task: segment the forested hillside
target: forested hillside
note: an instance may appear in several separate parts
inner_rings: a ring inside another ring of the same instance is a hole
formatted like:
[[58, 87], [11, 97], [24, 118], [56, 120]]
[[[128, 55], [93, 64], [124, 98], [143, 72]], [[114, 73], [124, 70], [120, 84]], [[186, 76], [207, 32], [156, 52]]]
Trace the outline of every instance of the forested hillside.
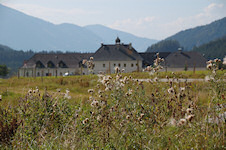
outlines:
[[5, 64], [10, 70], [10, 75], [16, 74], [18, 68], [22, 66], [24, 60], [28, 59], [34, 55], [34, 52], [33, 51], [29, 51], [25, 52], [21, 50], [22, 51], [17, 51], [10, 48], [6, 46], [2, 45], [0, 45], [0, 65], [1, 65]]
[[145, 52], [173, 52], [179, 50], [177, 49], [181, 47], [178, 41], [174, 40], [163, 40], [165, 41], [161, 41], [157, 43], [152, 45], [153, 46], [148, 47], [147, 51]]
[[210, 42], [206, 44], [202, 45], [198, 47], [193, 48], [193, 51], [196, 51], [201, 53], [205, 55], [203, 56], [208, 59], [212, 59], [217, 58], [223, 59], [226, 55], [226, 36], [223, 37], [218, 39]]
[[217, 39], [223, 37], [225, 34], [226, 36], [226, 16], [225, 18], [218, 20], [207, 25], [197, 27], [182, 31], [166, 39], [177, 40], [180, 44], [180, 45], [184, 47], [186, 51], [187, 50], [191, 50], [194, 46], [198, 46], [197, 47], [201, 45]]

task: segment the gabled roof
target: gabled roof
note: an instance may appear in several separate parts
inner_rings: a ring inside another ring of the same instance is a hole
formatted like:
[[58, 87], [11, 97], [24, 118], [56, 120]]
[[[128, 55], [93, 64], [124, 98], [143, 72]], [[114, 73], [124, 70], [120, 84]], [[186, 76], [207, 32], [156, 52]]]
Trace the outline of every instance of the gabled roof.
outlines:
[[55, 54], [47, 54], [39, 53], [37, 54], [36, 54], [28, 60], [25, 63], [22, 67], [23, 68], [34, 68], [36, 64], [36, 62], [40, 61], [45, 67], [47, 67], [47, 63], [50, 61], [56, 66], [58, 66], [59, 62], [64, 62], [68, 68], [74, 68], [79, 67], [79, 62], [83, 60], [84, 59], [88, 59], [94, 53], [73, 53]]
[[206, 67], [206, 60], [200, 53], [193, 51], [177, 51], [175, 52], [174, 52], [168, 55], [165, 60], [165, 63], [167, 67], [177, 68], [186, 67], [184, 66], [191, 67], [195, 67], [193, 66], [200, 67]]
[[138, 53], [131, 45], [132, 44], [124, 44], [106, 45], [102, 44], [101, 46], [96, 52], [93, 56], [94, 57], [94, 61], [122, 61], [139, 60], [143, 60], [143, 59]]
[[[147, 52], [143, 53], [139, 53], [143, 59], [146, 66], [147, 65], [153, 65], [154, 61], [157, 57], [156, 54], [158, 52]], [[159, 56], [160, 58], [164, 58], [164, 59], [171, 53], [169, 52], [159, 52]]]

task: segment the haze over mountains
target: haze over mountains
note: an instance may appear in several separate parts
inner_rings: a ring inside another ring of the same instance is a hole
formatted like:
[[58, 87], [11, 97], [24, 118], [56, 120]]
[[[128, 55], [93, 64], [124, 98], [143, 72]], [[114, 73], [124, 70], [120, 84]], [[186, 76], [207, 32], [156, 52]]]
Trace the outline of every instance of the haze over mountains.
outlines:
[[50, 51], [50, 50], [57, 51], [55, 50], [65, 51], [88, 52], [94, 52], [99, 48], [101, 43], [113, 43], [117, 36], [119, 36], [122, 42], [127, 43], [131, 42], [135, 48], [139, 51], [146, 51], [147, 47], [158, 41], [145, 38], [141, 38], [131, 34], [124, 32], [116, 30], [100, 25], [91, 25], [83, 27], [72, 24], [67, 23], [56, 25], [52, 23], [45, 21], [41, 19], [30, 16], [16, 10], [12, 9], [0, 4], [0, 44], [6, 45], [14, 49], [19, 50], [26, 50], [41, 51], [45, 50]]

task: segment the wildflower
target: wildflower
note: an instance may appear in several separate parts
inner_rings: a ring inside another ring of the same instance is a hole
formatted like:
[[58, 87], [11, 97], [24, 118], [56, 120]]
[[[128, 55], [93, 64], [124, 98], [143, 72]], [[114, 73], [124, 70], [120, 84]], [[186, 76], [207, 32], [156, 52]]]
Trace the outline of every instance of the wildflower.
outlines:
[[0, 101], [2, 101], [2, 95], [0, 95]]
[[98, 94], [102, 94], [104, 92], [102, 90], [98, 90]]
[[85, 64], [87, 61], [85, 58], [82, 62], [82, 64]]
[[186, 120], [189, 121], [191, 121], [194, 117], [194, 115], [188, 115], [187, 117], [186, 115]]
[[179, 120], [178, 125], [181, 126], [186, 124], [187, 123], [186, 119], [183, 118]]
[[31, 94], [32, 93], [32, 89], [29, 89], [28, 92], [28, 94]]
[[38, 87], [36, 87], [36, 93], [40, 92], [39, 91]]
[[75, 117], [75, 118], [79, 118], [77, 117], [79, 116], [76, 112]]
[[97, 116], [97, 121], [102, 121], [102, 116], [100, 115]]
[[175, 93], [174, 92], [174, 91], [173, 87], [172, 87], [168, 89], [168, 93], [171, 94]]
[[213, 65], [214, 64], [208, 64], [207, 67], [207, 69], [212, 69]]
[[126, 118], [128, 121], [130, 119], [130, 115], [127, 115]]
[[61, 92], [61, 89], [57, 89], [57, 92]]
[[186, 111], [188, 115], [189, 114], [193, 113], [193, 109], [192, 108], [188, 108]]
[[116, 74], [118, 74], [120, 72], [120, 68], [119, 67], [115, 67], [114, 69]]
[[126, 96], [128, 96], [132, 95], [133, 90], [132, 89], [128, 89], [130, 90], [126, 93]]
[[185, 87], [180, 87], [180, 92], [184, 92], [185, 91]]
[[89, 119], [87, 118], [81, 122], [85, 125], [87, 122], [88, 124]]
[[171, 118], [169, 122], [170, 125], [175, 126], [176, 126], [176, 120], [173, 118]]
[[98, 107], [99, 106], [99, 102], [96, 100], [94, 100], [91, 104], [92, 107]]
[[140, 114], [140, 117], [143, 118], [144, 114], [142, 114], [144, 113]]
[[205, 63], [209, 64], [212, 64], [213, 62], [214, 61], [210, 60]]
[[95, 91], [93, 89], [89, 89], [88, 92], [88, 93], [92, 93], [91, 94]]

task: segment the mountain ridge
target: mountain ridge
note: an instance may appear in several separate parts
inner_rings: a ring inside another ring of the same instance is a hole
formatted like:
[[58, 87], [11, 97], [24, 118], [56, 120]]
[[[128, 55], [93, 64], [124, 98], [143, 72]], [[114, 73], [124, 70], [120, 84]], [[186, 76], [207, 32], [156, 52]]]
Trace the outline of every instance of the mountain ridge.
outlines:
[[[102, 37], [94, 32], [84, 27], [69, 23], [55, 24], [36, 17], [31, 16], [19, 11], [5, 6], [0, 3], [0, 18], [1, 22], [0, 27], [0, 43], [4, 45], [8, 45], [14, 49], [21, 50], [29, 50], [31, 49], [37, 52], [39, 51], [48, 50], [48, 51], [52, 50], [56, 51], [59, 50], [63, 51], [92, 52], [96, 51], [100, 47], [100, 43], [104, 42], [108, 43], [110, 41], [103, 39], [106, 37]], [[140, 38], [136, 36], [129, 33], [124, 32], [115, 30], [104, 26], [102, 26], [110, 32], [111, 31], [115, 33], [116, 31], [123, 35], [123, 37], [126, 37], [130, 39], [135, 39], [137, 40], [130, 41], [126, 39], [119, 37], [123, 40], [127, 41], [132, 42], [134, 47], [139, 51], [145, 51], [148, 46], [153, 43], [157, 41], [157, 40], [146, 39]], [[117, 37], [115, 35], [114, 40]], [[114, 35], [116, 34], [109, 34]]]
[[225, 34], [226, 36], [226, 17], [224, 17], [224, 18], [216, 20], [208, 24], [191, 28], [184, 30], [181, 31], [165, 39], [166, 40], [177, 40], [180, 44], [182, 46], [187, 50], [191, 50], [192, 48], [196, 46], [196, 47], [214, 40], [224, 36]]

